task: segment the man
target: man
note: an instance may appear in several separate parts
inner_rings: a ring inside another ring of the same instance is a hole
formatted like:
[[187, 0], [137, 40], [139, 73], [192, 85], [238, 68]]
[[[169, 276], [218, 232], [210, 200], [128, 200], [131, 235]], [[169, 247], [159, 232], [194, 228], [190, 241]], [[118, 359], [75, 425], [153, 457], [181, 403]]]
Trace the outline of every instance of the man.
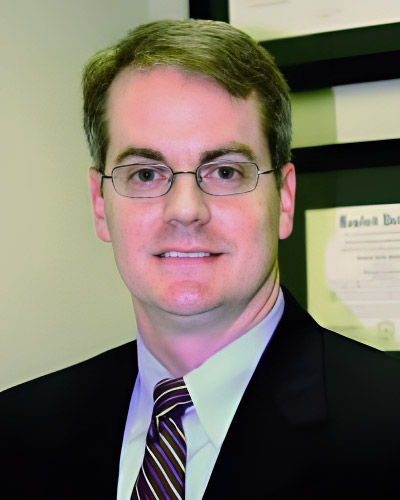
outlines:
[[[307, 498], [394, 497], [396, 492], [400, 438], [398, 430], [399, 404], [393, 397], [400, 378], [397, 362], [378, 352], [322, 329], [280, 288], [277, 254], [278, 239], [288, 237], [292, 229], [296, 177], [290, 159], [290, 109], [287, 85], [268, 54], [244, 34], [226, 24], [203, 21], [162, 21], [138, 27], [117, 45], [94, 56], [84, 73], [85, 127], [95, 166], [89, 172], [96, 233], [102, 240], [112, 243], [118, 269], [132, 297], [138, 328], [138, 340], [61, 371], [3, 393], [5, 484], [10, 498], [95, 499], [165, 498], [210, 499]], [[153, 410], [153, 391], [156, 386], [154, 407], [172, 395], [181, 398], [171, 411]]]

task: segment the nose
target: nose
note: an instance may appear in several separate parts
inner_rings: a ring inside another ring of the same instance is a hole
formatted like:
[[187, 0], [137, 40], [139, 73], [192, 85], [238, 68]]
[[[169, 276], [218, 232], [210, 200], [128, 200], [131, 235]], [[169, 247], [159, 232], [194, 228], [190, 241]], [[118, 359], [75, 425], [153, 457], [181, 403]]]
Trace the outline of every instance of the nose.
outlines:
[[168, 193], [164, 197], [165, 201], [164, 210], [164, 222], [168, 223], [181, 224], [185, 226], [193, 224], [201, 225], [207, 223], [210, 218], [210, 210], [208, 204], [208, 195], [201, 191], [197, 184], [195, 176], [195, 172], [183, 171], [175, 174], [173, 185]]

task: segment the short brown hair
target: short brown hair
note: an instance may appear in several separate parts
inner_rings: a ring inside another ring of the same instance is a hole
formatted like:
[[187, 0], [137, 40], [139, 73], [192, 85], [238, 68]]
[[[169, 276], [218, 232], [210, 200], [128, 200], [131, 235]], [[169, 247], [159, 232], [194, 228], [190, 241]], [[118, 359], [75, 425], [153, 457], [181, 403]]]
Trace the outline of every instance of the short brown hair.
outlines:
[[272, 164], [277, 170], [278, 185], [280, 180], [280, 168], [290, 160], [291, 124], [289, 92], [288, 86], [269, 53], [243, 32], [226, 23], [204, 20], [165, 20], [142, 25], [131, 31], [116, 44], [97, 53], [90, 59], [85, 68], [83, 78], [84, 112], [84, 126], [94, 164], [98, 171], [104, 173], [106, 155], [109, 141], [106, 108], [109, 88], [114, 79], [123, 69], [130, 68], [142, 71], [156, 67], [171, 66], [186, 72], [205, 76], [215, 81], [234, 97], [247, 99], [253, 91], [258, 99], [261, 109], [261, 121], [270, 151]]

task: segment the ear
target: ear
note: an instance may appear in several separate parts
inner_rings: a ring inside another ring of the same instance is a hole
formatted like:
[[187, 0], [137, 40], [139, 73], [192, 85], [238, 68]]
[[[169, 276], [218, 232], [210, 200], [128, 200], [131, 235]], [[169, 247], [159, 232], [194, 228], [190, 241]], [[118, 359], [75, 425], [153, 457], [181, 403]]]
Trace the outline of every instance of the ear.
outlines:
[[279, 230], [279, 238], [284, 239], [290, 236], [293, 228], [293, 223], [295, 200], [296, 180], [294, 164], [289, 163], [282, 167], [282, 184], [280, 196], [281, 200], [281, 208]]
[[104, 199], [101, 192], [101, 174], [93, 167], [91, 167], [89, 173], [90, 188], [91, 196], [94, 218], [95, 229], [98, 236], [102, 241], [109, 242], [110, 238], [105, 212]]

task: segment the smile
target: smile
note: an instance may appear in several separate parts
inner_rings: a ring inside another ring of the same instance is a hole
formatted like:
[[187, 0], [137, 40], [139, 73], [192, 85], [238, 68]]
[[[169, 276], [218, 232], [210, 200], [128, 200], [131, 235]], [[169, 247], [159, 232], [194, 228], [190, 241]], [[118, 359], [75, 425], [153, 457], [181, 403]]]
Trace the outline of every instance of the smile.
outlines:
[[183, 252], [173, 251], [169, 251], [159, 255], [159, 257], [164, 258], [171, 257], [190, 258], [209, 257], [217, 255], [218, 254], [213, 254], [205, 252], [188, 252], [190, 253]]

